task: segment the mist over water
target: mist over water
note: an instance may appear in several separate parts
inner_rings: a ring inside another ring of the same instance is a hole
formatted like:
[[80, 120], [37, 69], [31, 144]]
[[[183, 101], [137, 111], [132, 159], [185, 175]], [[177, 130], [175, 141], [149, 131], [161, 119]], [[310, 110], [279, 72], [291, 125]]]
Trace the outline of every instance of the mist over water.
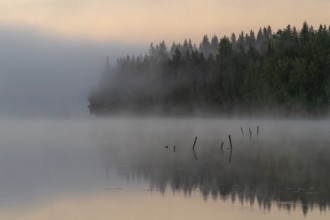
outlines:
[[[147, 128], [133, 133], [130, 127], [125, 132], [125, 136], [120, 143], [111, 141], [118, 140], [119, 134], [112, 135], [112, 130], [107, 135], [109, 144], [104, 146], [104, 155], [114, 156], [113, 160], [118, 160], [122, 167], [131, 168], [131, 176], [144, 178], [150, 181], [151, 188], [163, 192], [169, 188], [173, 191], [182, 191], [188, 195], [198, 189], [205, 199], [211, 197], [215, 199], [220, 198], [224, 199], [237, 195], [242, 202], [246, 200], [267, 207], [274, 201], [282, 202], [303, 203], [304, 212], [307, 213], [309, 205], [316, 203], [323, 209], [328, 207], [329, 191], [329, 180], [326, 176], [329, 171], [329, 143], [327, 122], [304, 121], [242, 120], [228, 120], [178, 119], [165, 121], [161, 120], [133, 121], [136, 126]], [[195, 150], [191, 150], [196, 136], [198, 137]], [[230, 135], [233, 143], [231, 147], [228, 135]], [[120, 154], [124, 149], [128, 152]]]
[[[253, 213], [265, 212], [263, 220], [277, 213], [287, 218], [293, 215], [314, 219], [329, 216], [330, 192], [330, 180], [328, 176], [330, 164], [330, 142], [328, 120], [269, 120], [161, 118], [91, 118], [89, 119], [26, 119], [22, 120], [2, 119], [0, 129], [0, 216], [12, 209], [19, 213], [22, 208], [33, 213], [36, 207], [40, 209], [50, 203], [66, 204], [68, 198], [81, 198], [80, 202], [90, 202], [92, 198], [105, 204], [113, 201], [123, 205], [128, 202], [132, 206], [126, 206], [128, 211], [138, 204], [135, 199], [141, 198], [139, 203], [152, 199], [156, 205], [163, 198], [175, 201], [171, 196], [173, 193], [183, 199], [182, 203], [205, 202], [213, 200], [221, 207], [227, 207], [225, 213], [240, 213], [241, 211], [226, 206], [229, 202], [233, 207], [246, 206], [253, 207]], [[191, 150], [196, 136], [198, 137], [195, 147], [196, 158]], [[231, 134], [232, 150], [227, 136]], [[148, 213], [149, 209], [139, 209], [143, 213]], [[102, 210], [99, 214], [106, 216], [106, 211]], [[156, 217], [150, 213], [146, 219]], [[89, 210], [92, 214], [95, 207], [91, 206]], [[202, 206], [199, 212], [207, 211]], [[63, 213], [62, 218], [69, 218]]]

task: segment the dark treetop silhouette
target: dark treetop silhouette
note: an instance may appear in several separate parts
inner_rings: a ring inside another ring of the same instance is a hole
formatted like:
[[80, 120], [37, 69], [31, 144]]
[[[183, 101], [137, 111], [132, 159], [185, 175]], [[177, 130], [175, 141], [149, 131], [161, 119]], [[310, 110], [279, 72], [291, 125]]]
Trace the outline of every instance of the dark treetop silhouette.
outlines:
[[329, 109], [330, 95], [330, 27], [321, 24], [316, 30], [305, 22], [299, 31], [294, 27], [288, 26], [273, 33], [271, 27], [260, 28], [256, 35], [252, 30], [249, 34], [241, 32], [238, 37], [234, 34], [229, 38], [225, 36], [219, 40], [215, 35], [210, 41], [206, 35], [198, 47], [189, 40], [185, 40], [183, 44], [173, 44], [168, 51], [164, 41], [155, 46], [151, 44], [148, 54], [143, 56], [129, 56], [118, 59], [114, 67], [107, 61], [100, 85], [88, 96], [90, 113], [99, 115], [109, 113], [128, 112], [139, 114], [154, 113], [165, 114], [198, 113], [202, 112], [219, 114], [232, 112], [250, 114], [259, 112], [276, 111], [288, 114], [299, 112], [303, 114], [323, 114]]

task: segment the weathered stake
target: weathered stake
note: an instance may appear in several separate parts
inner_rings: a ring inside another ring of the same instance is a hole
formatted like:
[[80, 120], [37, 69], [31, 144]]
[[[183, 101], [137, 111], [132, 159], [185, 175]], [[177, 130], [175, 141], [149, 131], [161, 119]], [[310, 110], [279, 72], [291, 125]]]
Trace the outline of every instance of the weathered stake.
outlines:
[[223, 156], [223, 148], [224, 142], [222, 142], [221, 145], [221, 152]]
[[232, 146], [231, 135], [228, 135], [229, 139], [230, 147], [230, 151], [229, 162], [228, 160], [229, 164], [231, 162], [232, 154], [233, 147]]
[[195, 145], [197, 140], [197, 136], [196, 135], [194, 143], [192, 148], [195, 159], [196, 160], [197, 160], [197, 156], [195, 150]]
[[195, 139], [192, 149], [194, 150], [195, 149], [195, 145], [197, 140], [197, 136], [196, 135]]
[[232, 146], [231, 135], [228, 135], [230, 144], [231, 151], [232, 150]]
[[241, 131], [243, 137], [244, 135], [244, 133], [242, 128], [241, 126]]

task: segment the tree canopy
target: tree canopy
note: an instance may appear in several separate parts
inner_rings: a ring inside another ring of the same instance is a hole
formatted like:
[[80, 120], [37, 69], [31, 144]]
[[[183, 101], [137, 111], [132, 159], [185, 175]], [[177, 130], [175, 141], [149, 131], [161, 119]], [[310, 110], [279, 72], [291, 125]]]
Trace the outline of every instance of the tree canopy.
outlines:
[[114, 66], [110, 66], [108, 60], [98, 88], [92, 91], [88, 98], [90, 112], [97, 115], [110, 113], [127, 112], [140, 114], [156, 112], [162, 114], [181, 114], [204, 113], [226, 114], [237, 113], [254, 114], [260, 112], [279, 111], [285, 114], [303, 113], [308, 114], [323, 114], [328, 111], [330, 102], [330, 26], [321, 25], [316, 29], [305, 22], [299, 31], [290, 25], [283, 29], [273, 32], [270, 26], [259, 29], [257, 35], [252, 31], [248, 33], [241, 32], [237, 37], [233, 33], [230, 38], [225, 36], [220, 39], [215, 35], [210, 39], [205, 34], [199, 46], [192, 44], [191, 40], [186, 40], [181, 44], [173, 43], [169, 49], [164, 41], [156, 45], [151, 44], [149, 51], [146, 55], [120, 57]]

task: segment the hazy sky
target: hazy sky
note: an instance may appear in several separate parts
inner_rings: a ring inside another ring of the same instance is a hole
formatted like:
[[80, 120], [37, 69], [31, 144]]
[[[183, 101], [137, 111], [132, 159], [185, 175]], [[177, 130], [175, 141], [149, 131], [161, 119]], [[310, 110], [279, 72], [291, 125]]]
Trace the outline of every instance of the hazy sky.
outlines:
[[38, 28], [45, 31], [49, 31], [66, 37], [81, 38], [87, 38], [128, 42], [157, 42], [161, 40], [172, 41], [181, 41], [185, 38], [191, 38], [195, 41], [199, 41], [204, 34], [217, 35], [229, 34], [243, 30], [247, 31], [251, 29], [256, 30], [261, 26], [271, 25], [275, 29], [285, 27], [288, 23], [300, 27], [305, 19], [309, 24], [317, 26], [330, 21], [330, 0], [182, 0], [178, 1], [170, 0], [0, 0], [0, 24], [13, 25], [26, 25]]
[[92, 88], [96, 86], [99, 80], [105, 64], [107, 55], [113, 63], [118, 56], [124, 56], [128, 54], [137, 54], [146, 52], [145, 47], [133, 45], [108, 42], [98, 42], [86, 40], [73, 40], [58, 38], [48, 34], [29, 28], [0, 27], [0, 116], [63, 116], [88, 115], [87, 103], [87, 97]]

